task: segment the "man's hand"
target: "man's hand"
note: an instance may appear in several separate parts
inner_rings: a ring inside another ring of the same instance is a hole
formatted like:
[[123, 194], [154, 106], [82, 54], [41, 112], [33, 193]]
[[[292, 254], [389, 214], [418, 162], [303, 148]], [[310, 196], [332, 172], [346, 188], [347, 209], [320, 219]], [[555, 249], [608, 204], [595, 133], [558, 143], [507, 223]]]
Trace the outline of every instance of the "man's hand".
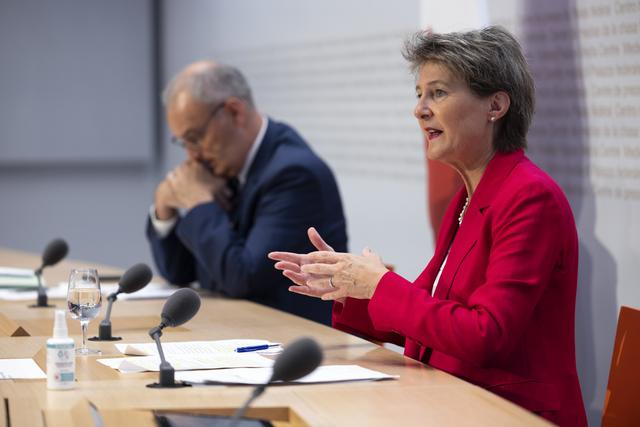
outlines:
[[214, 200], [214, 194], [222, 188], [225, 184], [225, 179], [220, 177], [215, 176], [197, 161], [187, 160], [168, 174], [166, 179], [175, 197], [176, 204], [173, 208], [183, 208], [189, 210], [200, 204], [210, 202]]
[[177, 200], [173, 191], [167, 179], [165, 179], [159, 183], [156, 189], [154, 199], [156, 217], [160, 220], [169, 220], [177, 215]]

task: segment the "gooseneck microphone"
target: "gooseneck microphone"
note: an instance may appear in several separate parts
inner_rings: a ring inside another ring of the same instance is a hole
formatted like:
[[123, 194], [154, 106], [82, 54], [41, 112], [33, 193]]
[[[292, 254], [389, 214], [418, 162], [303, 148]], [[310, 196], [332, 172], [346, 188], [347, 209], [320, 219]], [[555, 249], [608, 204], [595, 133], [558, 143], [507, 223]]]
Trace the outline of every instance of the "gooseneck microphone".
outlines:
[[147, 384], [147, 387], [158, 388], [170, 388], [190, 386], [191, 385], [183, 382], [175, 383], [175, 370], [165, 358], [160, 341], [162, 335], [162, 331], [166, 326], [173, 327], [179, 326], [190, 320], [199, 310], [201, 303], [199, 295], [193, 290], [189, 288], [184, 288], [178, 290], [169, 297], [165, 303], [161, 315], [161, 323], [149, 331], [149, 335], [156, 343], [161, 362], [159, 366], [159, 383]]
[[230, 427], [236, 426], [240, 419], [244, 414], [251, 403], [264, 392], [267, 386], [277, 381], [292, 381], [303, 377], [314, 371], [321, 363], [323, 358], [323, 354], [322, 350], [316, 341], [308, 337], [304, 337], [298, 339], [286, 347], [276, 360], [273, 367], [273, 371], [271, 377], [267, 383], [257, 386], [242, 407], [238, 409], [230, 421]]
[[53, 266], [66, 257], [68, 253], [69, 249], [68, 245], [64, 239], [53, 239], [45, 248], [43, 253], [41, 266], [33, 271], [36, 277], [38, 282], [37, 299], [37, 303], [29, 307], [53, 307], [53, 305], [49, 305], [46, 290], [42, 285], [41, 277], [44, 267]]
[[96, 341], [111, 341], [120, 340], [123, 338], [112, 336], [112, 325], [110, 321], [110, 317], [113, 303], [117, 300], [117, 296], [122, 293], [129, 294], [136, 292], [144, 287], [151, 281], [152, 275], [151, 269], [145, 263], [138, 263], [128, 269], [121, 277], [119, 281], [117, 290], [108, 296], [108, 304], [105, 318], [99, 323], [99, 336], [89, 338], [89, 340]]

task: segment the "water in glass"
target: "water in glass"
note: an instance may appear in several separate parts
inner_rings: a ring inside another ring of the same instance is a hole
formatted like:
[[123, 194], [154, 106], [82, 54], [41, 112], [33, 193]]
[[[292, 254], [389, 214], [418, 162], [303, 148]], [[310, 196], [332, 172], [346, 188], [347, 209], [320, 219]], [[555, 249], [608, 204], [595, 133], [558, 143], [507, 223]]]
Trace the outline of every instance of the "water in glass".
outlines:
[[89, 321], [95, 318], [99, 314], [102, 299], [99, 280], [97, 270], [93, 269], [73, 269], [70, 274], [67, 298], [68, 308], [73, 318], [80, 320], [82, 333], [82, 345], [76, 349], [76, 353], [81, 355], [100, 354], [99, 350], [86, 348], [86, 335]]

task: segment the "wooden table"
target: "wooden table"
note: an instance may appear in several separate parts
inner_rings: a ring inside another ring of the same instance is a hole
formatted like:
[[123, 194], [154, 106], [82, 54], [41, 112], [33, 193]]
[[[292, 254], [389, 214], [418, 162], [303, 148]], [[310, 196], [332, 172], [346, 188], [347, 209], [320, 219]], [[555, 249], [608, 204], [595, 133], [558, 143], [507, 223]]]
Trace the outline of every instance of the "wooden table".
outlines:
[[[527, 426], [549, 425], [545, 420], [485, 390], [372, 343], [313, 322], [246, 301], [204, 297], [201, 309], [192, 320], [177, 330], [166, 329], [162, 341], [212, 340], [236, 338], [257, 338], [286, 343], [304, 335], [314, 337], [325, 351], [324, 364], [354, 364], [400, 376], [398, 380], [307, 385], [276, 386], [271, 388], [255, 402], [248, 415], [265, 417], [277, 421], [275, 425], [322, 426], [387, 426], [391, 425], [422, 426]], [[107, 426], [153, 426], [151, 409], [184, 410], [226, 414], [233, 412], [249, 395], [251, 388], [244, 386], [213, 386], [172, 389], [149, 389], [145, 385], [157, 380], [158, 373], [122, 374], [96, 362], [97, 356], [77, 357], [77, 386], [73, 391], [47, 391], [45, 380], [0, 380], [0, 420], [2, 426], [40, 426], [92, 426], [88, 401], [96, 406]], [[0, 313], [31, 335], [23, 337], [0, 337], [0, 358], [32, 358], [46, 371], [44, 344], [51, 333], [54, 309], [30, 309], [25, 302], [0, 302]], [[112, 312], [114, 334], [123, 336], [125, 342], [152, 342], [146, 332], [158, 323], [163, 300], [118, 300]], [[38, 265], [39, 257], [27, 253], [0, 249], [0, 265], [33, 268]], [[48, 284], [66, 280], [70, 268], [88, 265], [84, 262], [66, 261], [44, 272]], [[89, 342], [90, 346], [102, 350], [102, 357], [120, 356], [111, 342]], [[79, 343], [80, 331], [77, 320], [67, 319], [70, 332]], [[117, 269], [92, 264], [102, 273], [118, 273]], [[98, 319], [89, 326], [89, 335], [96, 334]], [[50, 300], [63, 309], [65, 301]]]

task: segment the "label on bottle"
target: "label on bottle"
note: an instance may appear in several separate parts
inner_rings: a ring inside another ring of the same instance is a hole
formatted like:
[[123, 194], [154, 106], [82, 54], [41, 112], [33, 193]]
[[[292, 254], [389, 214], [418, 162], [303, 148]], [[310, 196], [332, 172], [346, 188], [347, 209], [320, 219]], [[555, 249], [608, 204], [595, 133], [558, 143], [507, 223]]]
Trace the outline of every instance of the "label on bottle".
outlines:
[[75, 375], [75, 345], [73, 341], [61, 343], [47, 343], [47, 386], [51, 389], [65, 389], [74, 387]]

